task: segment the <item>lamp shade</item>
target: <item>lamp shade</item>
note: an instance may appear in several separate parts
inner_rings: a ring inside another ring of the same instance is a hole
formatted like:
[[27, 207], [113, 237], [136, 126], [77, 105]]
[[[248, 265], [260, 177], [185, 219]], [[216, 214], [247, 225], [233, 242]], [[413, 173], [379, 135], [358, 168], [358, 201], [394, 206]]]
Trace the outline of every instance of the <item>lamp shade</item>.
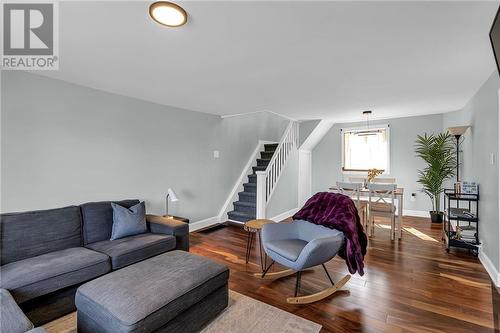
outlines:
[[468, 126], [463, 126], [449, 127], [448, 130], [449, 133], [454, 136], [460, 136], [464, 134], [467, 130], [467, 129], [471, 127], [472, 126], [466, 125]]
[[168, 190], [168, 195], [171, 201], [174, 202], [178, 201], [179, 200], [174, 191], [170, 188]]

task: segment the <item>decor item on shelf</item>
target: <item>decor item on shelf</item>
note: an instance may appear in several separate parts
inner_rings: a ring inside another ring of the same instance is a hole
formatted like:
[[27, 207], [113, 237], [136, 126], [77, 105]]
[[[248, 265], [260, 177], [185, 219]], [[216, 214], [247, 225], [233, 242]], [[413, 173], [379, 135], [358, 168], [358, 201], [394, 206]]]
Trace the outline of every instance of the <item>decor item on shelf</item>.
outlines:
[[367, 182], [370, 183], [379, 175], [383, 173], [384, 170], [380, 170], [375, 168], [368, 170]]
[[471, 126], [467, 125], [466, 126], [462, 126], [450, 127], [448, 129], [449, 134], [454, 136], [456, 140], [456, 182], [460, 182], [459, 171], [460, 160], [459, 156], [460, 150], [459, 150], [461, 142], [460, 141], [461, 137], [467, 130]]
[[172, 202], [176, 202], [179, 200], [174, 191], [173, 191], [170, 187], [167, 192], [166, 201], [166, 210], [165, 217], [170, 217], [168, 213], [168, 207], [169, 197]]
[[455, 172], [456, 157], [454, 151], [454, 146], [449, 131], [435, 135], [433, 134], [429, 135], [426, 133], [422, 136], [418, 134], [415, 147], [416, 156], [421, 158], [426, 162], [427, 166], [422, 170], [418, 170], [418, 177], [417, 182], [423, 186], [422, 191], [428, 195], [431, 199], [432, 205], [432, 210], [430, 213], [432, 222], [437, 223], [442, 223], [444, 214], [440, 209], [440, 197], [444, 190], [443, 185], [444, 181], [454, 176]]
[[478, 194], [478, 183], [469, 181], [462, 181], [461, 184], [462, 192], [460, 193], [465, 194]]

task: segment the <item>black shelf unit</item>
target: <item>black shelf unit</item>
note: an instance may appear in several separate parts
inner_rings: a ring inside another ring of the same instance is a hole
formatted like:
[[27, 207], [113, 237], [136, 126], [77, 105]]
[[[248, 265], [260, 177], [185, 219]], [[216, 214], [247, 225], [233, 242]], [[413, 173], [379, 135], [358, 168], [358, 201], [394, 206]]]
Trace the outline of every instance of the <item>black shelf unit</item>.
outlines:
[[[478, 188], [478, 194], [455, 193], [454, 189], [446, 189], [444, 193], [445, 217], [443, 227], [444, 239], [446, 243], [446, 251], [449, 252], [451, 247], [455, 247], [467, 249], [477, 256], [480, 243], [479, 238], [479, 185]], [[475, 227], [475, 234], [473, 239], [469, 238], [465, 239], [458, 238], [457, 232], [458, 228], [466, 226], [468, 228]], [[462, 214], [454, 214], [453, 211], [455, 209], [466, 211], [473, 214], [475, 216], [466, 216]]]

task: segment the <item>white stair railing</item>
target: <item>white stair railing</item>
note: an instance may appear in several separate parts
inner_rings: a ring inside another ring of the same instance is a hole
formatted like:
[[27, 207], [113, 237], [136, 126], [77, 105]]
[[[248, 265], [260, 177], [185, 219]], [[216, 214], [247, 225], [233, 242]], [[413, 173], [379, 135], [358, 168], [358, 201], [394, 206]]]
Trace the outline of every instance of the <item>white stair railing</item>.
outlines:
[[299, 131], [299, 126], [297, 122], [291, 120], [274, 153], [272, 158], [265, 171], [257, 171], [256, 208], [256, 219], [262, 219], [266, 218], [266, 208], [281, 176], [290, 155], [298, 149]]

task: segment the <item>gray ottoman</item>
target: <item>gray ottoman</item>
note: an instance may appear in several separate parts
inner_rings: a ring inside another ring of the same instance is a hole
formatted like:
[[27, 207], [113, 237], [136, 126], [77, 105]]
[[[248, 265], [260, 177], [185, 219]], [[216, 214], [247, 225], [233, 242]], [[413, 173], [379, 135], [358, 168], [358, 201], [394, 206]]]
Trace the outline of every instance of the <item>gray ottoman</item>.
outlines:
[[229, 271], [227, 267], [202, 257], [182, 251], [172, 251], [110, 273], [87, 283], [79, 287], [75, 299], [77, 310], [78, 333], [113, 332], [196, 332], [220, 313], [228, 305], [228, 285]]

